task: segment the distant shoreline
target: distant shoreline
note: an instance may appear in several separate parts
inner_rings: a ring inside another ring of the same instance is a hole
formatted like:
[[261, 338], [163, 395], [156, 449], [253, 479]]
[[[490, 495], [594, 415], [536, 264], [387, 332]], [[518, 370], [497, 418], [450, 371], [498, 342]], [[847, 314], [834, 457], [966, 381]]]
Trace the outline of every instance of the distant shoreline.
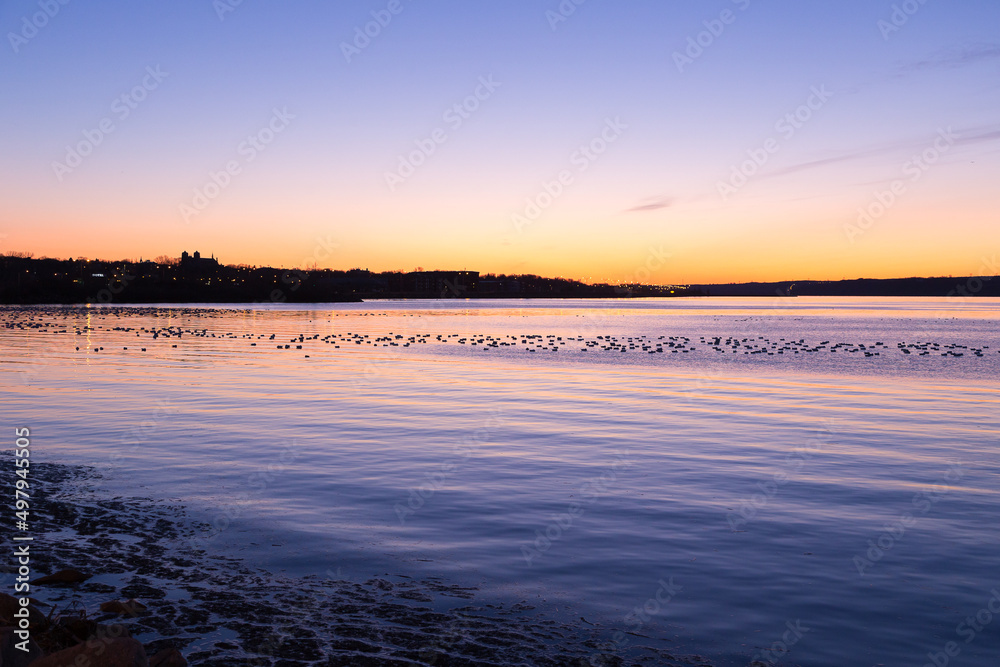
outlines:
[[1000, 297], [1000, 276], [973, 276], [966, 277], [899, 278], [895, 279], [859, 279], [835, 281], [817, 281], [813, 280], [772, 282], [767, 283], [757, 282], [722, 285], [690, 285], [691, 289], [702, 291], [707, 296], [754, 296], [781, 297], [804, 296], [871, 297]]
[[290, 306], [312, 306], [328, 304], [333, 305], [346, 303], [367, 304], [378, 302], [402, 302], [425, 301], [455, 302], [464, 301], [535, 301], [548, 300], [571, 301], [598, 300], [614, 300], [631, 301], [651, 299], [684, 299], [699, 298], [704, 299], [745, 298], [754, 300], [773, 299], [794, 299], [801, 297], [856, 298], [892, 298], [909, 299], [932, 298], [1000, 298], [1000, 294], [953, 295], [941, 294], [785, 294], [714, 294], [697, 294], [673, 297], [653, 296], [617, 296], [613, 297], [573, 296], [542, 296], [528, 297], [494, 296], [444, 297], [379, 297], [360, 299], [272, 302], [252, 301], [217, 301], [195, 300], [186, 301], [172, 300], [141, 302], [113, 302], [103, 303], [81, 302], [32, 302], [28, 303], [0, 301], [0, 307], [74, 307], [83, 308], [106, 307], [137, 308], [162, 308], [196, 306], [225, 308], [230, 307], [248, 307], [281, 305]]
[[288, 303], [358, 303], [374, 299], [607, 299], [709, 297], [758, 297], [781, 298], [801, 296], [882, 297], [1000, 297], [1000, 276], [861, 279], [830, 281], [808, 280], [719, 284], [589, 284], [565, 278], [550, 278], [528, 274], [481, 274], [477, 271], [372, 272], [368, 270], [291, 269], [222, 265], [216, 259], [184, 254], [177, 262], [68, 260], [9, 255], [0, 256], [0, 305], [52, 305], [192, 303], [263, 304]]

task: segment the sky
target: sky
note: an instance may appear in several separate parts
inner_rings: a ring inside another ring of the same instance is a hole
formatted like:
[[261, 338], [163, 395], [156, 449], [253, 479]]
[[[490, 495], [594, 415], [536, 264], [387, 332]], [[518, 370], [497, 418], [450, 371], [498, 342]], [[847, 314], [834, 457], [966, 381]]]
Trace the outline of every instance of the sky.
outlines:
[[228, 264], [409, 271], [419, 268], [558, 276], [596, 282], [690, 283], [999, 274], [1000, 231], [1000, 4], [994, 0], [677, 1], [647, 0], [381, 0], [368, 1], [154, 0], [8, 0], [0, 4], [0, 126], [0, 252], [33, 252], [35, 257], [148, 258], [198, 251]]

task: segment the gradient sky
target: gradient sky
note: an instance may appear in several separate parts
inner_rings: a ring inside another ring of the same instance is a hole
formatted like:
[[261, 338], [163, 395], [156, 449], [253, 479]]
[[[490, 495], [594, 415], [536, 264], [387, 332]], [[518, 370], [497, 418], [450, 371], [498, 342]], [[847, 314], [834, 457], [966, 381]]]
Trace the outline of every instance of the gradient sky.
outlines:
[[[1000, 273], [995, 263], [1000, 237], [1000, 4], [995, 0], [909, 1], [912, 16], [876, 0], [771, 1], [566, 0], [573, 14], [561, 17], [559, 0], [240, 1], [10, 0], [1, 4], [0, 107], [0, 251], [30, 251], [37, 257], [146, 258], [197, 250], [228, 263], [383, 270], [456, 269], [670, 283]], [[390, 5], [399, 10], [368, 44], [345, 56], [344, 46]], [[386, 177], [435, 133], [441, 142], [402, 183]], [[741, 164], [763, 151], [767, 161], [725, 198], [719, 188]], [[478, 92], [483, 99], [463, 118], [448, 110]], [[699, 35], [704, 47], [679, 68], [677, 59]], [[599, 156], [578, 151], [603, 135], [611, 140]], [[210, 177], [231, 164], [239, 171], [216, 189]], [[806, 119], [795, 127], [777, 122], [798, 110]], [[258, 151], [245, 142], [251, 135], [273, 140]], [[859, 208], [877, 214], [859, 226]], [[925, 165], [909, 163], [927, 151]]]

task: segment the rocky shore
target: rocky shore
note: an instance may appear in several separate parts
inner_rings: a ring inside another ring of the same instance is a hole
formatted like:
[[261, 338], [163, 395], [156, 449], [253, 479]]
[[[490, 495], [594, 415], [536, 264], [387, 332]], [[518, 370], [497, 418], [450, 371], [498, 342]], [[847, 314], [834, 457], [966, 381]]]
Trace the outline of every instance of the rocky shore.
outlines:
[[[627, 651], [611, 640], [613, 629], [544, 618], [526, 603], [507, 606], [476, 603], [476, 591], [447, 584], [439, 579], [416, 580], [400, 575], [384, 575], [359, 584], [320, 576], [292, 579], [257, 570], [238, 559], [192, 549], [190, 542], [203, 527], [191, 524], [182, 506], [148, 499], [106, 497], [99, 473], [93, 469], [36, 462], [32, 468], [32, 519], [31, 654], [14, 649], [17, 598], [0, 597], [0, 623], [3, 629], [0, 665], [43, 667], [67, 666], [234, 667], [240, 666], [323, 667], [497, 667], [509, 665], [568, 666], [707, 665], [700, 656], [681, 656], [638, 644], [644, 638], [632, 635]], [[7, 564], [0, 576], [4, 593], [13, 593], [15, 568]]]

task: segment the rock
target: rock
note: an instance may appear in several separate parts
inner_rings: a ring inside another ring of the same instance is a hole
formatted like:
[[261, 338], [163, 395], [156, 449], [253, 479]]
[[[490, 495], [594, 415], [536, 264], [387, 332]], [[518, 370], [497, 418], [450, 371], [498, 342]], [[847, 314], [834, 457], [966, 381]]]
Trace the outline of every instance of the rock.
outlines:
[[84, 643], [89, 643], [95, 646], [119, 639], [132, 637], [127, 627], [120, 624], [102, 625], [81, 615], [59, 615], [48, 628], [46, 632], [35, 635], [36, 639], [45, 653], [54, 653]]
[[[21, 609], [19, 598], [8, 595], [4, 593], [0, 593], [0, 626], [14, 626], [18, 625], [14, 615]], [[30, 626], [33, 628], [44, 626], [46, 621], [45, 615], [32, 605], [28, 605], [28, 617]]]
[[100, 605], [101, 612], [114, 613], [121, 615], [135, 616], [142, 612], [146, 611], [147, 607], [134, 599], [130, 599], [124, 602], [116, 600], [105, 602]]
[[72, 569], [64, 569], [53, 574], [41, 577], [31, 582], [34, 585], [57, 584], [73, 584], [83, 582], [92, 576]]
[[17, 625], [14, 621], [14, 615], [20, 607], [19, 599], [4, 593], [0, 593], [0, 624], [5, 625]]
[[52, 624], [47, 637], [53, 645], [44, 647], [51, 651], [66, 648], [82, 642], [94, 641], [105, 642], [115, 639], [128, 638], [132, 636], [127, 627], [119, 624], [103, 625], [81, 616], [61, 616]]
[[[76, 643], [83, 642], [96, 633], [97, 629], [97, 623], [83, 617], [72, 616], [67, 614], [56, 618], [51, 631], [53, 640], [64, 649]], [[50, 651], [53, 647], [47, 647]]]
[[131, 633], [129, 629], [126, 625], [116, 623], [108, 625], [94, 623], [94, 630], [87, 639], [88, 642], [97, 640], [105, 642], [117, 639], [127, 638], [131, 638]]
[[76, 665], [94, 667], [149, 667], [149, 662], [141, 643], [132, 638], [115, 638], [117, 639], [94, 640], [56, 652], [31, 663], [31, 667], [67, 667]]
[[149, 659], [149, 667], [187, 667], [188, 663], [179, 651], [174, 648], [167, 648], [158, 652]]
[[34, 660], [42, 656], [42, 649], [29, 638], [27, 646], [27, 652], [21, 650], [15, 646], [23, 641], [15, 632], [15, 628], [9, 627], [0, 628], [0, 667], [26, 667]]

